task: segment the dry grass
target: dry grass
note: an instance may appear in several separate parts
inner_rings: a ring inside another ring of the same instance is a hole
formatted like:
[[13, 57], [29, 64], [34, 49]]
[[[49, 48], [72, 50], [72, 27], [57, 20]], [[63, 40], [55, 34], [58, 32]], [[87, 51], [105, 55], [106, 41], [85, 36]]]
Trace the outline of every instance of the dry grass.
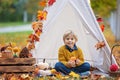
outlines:
[[[120, 41], [116, 42], [115, 40], [115, 36], [113, 34], [110, 28], [111, 27], [106, 27], [104, 33], [104, 35], [111, 49], [111, 52], [114, 56], [119, 66], [120, 66]], [[112, 79], [115, 80], [120, 80], [120, 76], [119, 78], [118, 76], [119, 79]]]
[[112, 47], [115, 43], [115, 37], [112, 32], [110, 28], [111, 27], [105, 27], [105, 31], [103, 33], [110, 47]]

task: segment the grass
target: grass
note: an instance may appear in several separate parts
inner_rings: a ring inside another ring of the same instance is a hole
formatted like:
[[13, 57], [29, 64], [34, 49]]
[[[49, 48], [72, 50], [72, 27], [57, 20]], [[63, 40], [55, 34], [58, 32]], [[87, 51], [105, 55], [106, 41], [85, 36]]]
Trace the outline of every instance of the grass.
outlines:
[[26, 46], [28, 37], [30, 33], [31, 34], [33, 32], [30, 31], [27, 31], [23, 32], [19, 32], [5, 33], [0, 33], [0, 44], [4, 45], [10, 43], [8, 42], [12, 42], [16, 43], [16, 45], [21, 47]]
[[112, 32], [110, 28], [111, 27], [105, 27], [105, 31], [103, 33], [105, 37], [107, 42], [108, 42], [109, 46], [112, 47], [116, 42], [115, 41], [115, 37]]
[[0, 28], [3, 27], [14, 26], [23, 25], [31, 23], [29, 22], [25, 23], [23, 22], [0, 22]]

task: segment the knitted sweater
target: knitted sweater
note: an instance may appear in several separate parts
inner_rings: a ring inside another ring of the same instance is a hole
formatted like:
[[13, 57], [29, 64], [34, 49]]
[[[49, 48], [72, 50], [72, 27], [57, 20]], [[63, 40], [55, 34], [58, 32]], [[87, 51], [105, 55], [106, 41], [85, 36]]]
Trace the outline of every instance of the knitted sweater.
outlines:
[[80, 64], [76, 65], [78, 66], [84, 63], [84, 57], [82, 51], [79, 47], [77, 47], [78, 49], [71, 52], [67, 49], [65, 45], [64, 45], [60, 47], [58, 53], [58, 58], [60, 62], [62, 62], [66, 67], [67, 65], [68, 60], [69, 61], [71, 57], [75, 57], [79, 59], [80, 60]]

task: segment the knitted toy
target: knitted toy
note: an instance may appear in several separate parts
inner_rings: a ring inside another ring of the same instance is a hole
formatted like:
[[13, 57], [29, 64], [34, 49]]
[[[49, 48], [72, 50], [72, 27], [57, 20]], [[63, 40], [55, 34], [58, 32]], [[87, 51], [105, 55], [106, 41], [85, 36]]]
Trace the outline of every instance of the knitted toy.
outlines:
[[119, 69], [118, 65], [114, 64], [113, 63], [110, 67], [110, 71], [113, 72], [120, 70]]

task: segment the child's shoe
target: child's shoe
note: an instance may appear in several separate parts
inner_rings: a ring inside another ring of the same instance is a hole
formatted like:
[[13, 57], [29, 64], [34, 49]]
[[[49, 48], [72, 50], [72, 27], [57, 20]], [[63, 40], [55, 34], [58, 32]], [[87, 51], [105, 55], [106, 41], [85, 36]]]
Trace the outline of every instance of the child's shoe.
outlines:
[[80, 76], [88, 76], [92, 73], [89, 71], [84, 72], [80, 73]]
[[52, 68], [51, 73], [57, 77], [58, 79], [62, 79], [62, 76], [60, 72], [57, 72], [54, 68], [53, 70]]
[[90, 71], [88, 71], [80, 73], [81, 79], [87, 79], [90, 75], [91, 74]]
[[80, 77], [80, 75], [72, 71], [68, 74], [73, 77], [78, 78]]
[[53, 74], [57, 72], [55, 69], [51, 69], [51, 73]]

